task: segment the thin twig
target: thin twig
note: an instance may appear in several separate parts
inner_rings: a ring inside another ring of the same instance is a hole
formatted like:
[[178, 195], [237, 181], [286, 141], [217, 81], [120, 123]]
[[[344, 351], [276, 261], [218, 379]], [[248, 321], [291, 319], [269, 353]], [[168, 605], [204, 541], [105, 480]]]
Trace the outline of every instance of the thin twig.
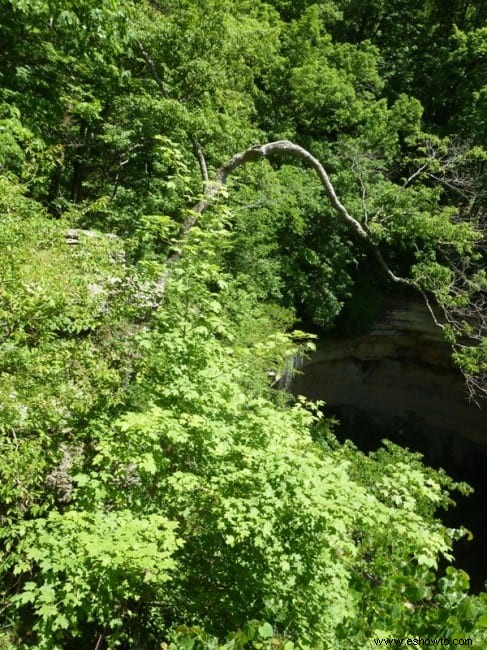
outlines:
[[402, 188], [402, 189], [406, 189], [428, 166], [430, 162], [426, 162], [420, 167], [403, 183]]
[[204, 186], [205, 187], [209, 180], [207, 166], [203, 151], [201, 146], [197, 139], [193, 135], [192, 140], [193, 150], [196, 157], [198, 161], [203, 182]]
[[141, 42], [138, 40], [138, 45], [142, 55], [144, 59], [151, 69], [154, 79], [158, 85], [162, 93], [166, 98], [170, 99], [170, 94], [163, 82], [158, 72], [154, 61], [149, 55], [144, 48]]

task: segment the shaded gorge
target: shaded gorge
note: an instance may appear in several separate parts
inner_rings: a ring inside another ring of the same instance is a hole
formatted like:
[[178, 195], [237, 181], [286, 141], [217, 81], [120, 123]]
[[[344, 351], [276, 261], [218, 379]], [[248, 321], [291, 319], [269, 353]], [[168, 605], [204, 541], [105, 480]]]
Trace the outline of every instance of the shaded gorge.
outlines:
[[487, 578], [487, 523], [485, 513], [485, 503], [487, 496], [487, 478], [485, 470], [487, 458], [487, 404], [483, 409], [468, 401], [462, 375], [451, 362], [451, 352], [425, 306], [420, 301], [405, 299], [388, 299], [381, 316], [361, 336], [341, 336], [336, 332], [321, 339], [316, 351], [305, 363], [293, 383], [293, 392], [326, 402], [325, 413], [335, 415], [341, 420], [336, 434], [340, 439], [351, 438], [364, 452], [376, 449], [384, 438], [423, 454], [426, 463], [434, 467], [443, 467], [454, 479], [468, 483], [476, 490], [472, 496], [456, 498], [457, 506], [449, 510], [444, 518], [448, 525], [466, 527], [473, 533], [473, 541], [460, 541], [456, 547], [456, 565], [470, 573], [473, 589], [480, 589]]

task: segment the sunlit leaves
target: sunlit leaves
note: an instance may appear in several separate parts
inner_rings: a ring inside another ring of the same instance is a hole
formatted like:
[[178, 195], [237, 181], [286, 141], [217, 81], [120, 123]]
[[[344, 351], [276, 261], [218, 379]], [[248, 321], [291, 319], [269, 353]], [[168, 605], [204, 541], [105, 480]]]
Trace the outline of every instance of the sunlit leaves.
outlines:
[[153, 598], [163, 584], [177, 566], [172, 557], [181, 544], [176, 535], [176, 525], [163, 517], [155, 514], [137, 518], [129, 511], [109, 512], [77, 512], [72, 510], [62, 515], [52, 512], [47, 519], [38, 519], [21, 527], [18, 532], [22, 537], [18, 547], [19, 567], [26, 564], [42, 578], [39, 582], [35, 581], [26, 582], [22, 592], [13, 599], [16, 604], [32, 606], [36, 619], [33, 629], [39, 636], [38, 648], [52, 648], [62, 642], [64, 631], [69, 629], [72, 636], [83, 635], [83, 628], [91, 625], [109, 627], [112, 631], [110, 647], [115, 647], [114, 642], [128, 639], [123, 630], [124, 619], [132, 617], [132, 609], [141, 605], [145, 600]]
[[[350, 32], [373, 30], [384, 4], [366, 3], [370, 16], [355, 2], [155, 2], [10, 0], [2, 18], [0, 137], [0, 353], [0, 503], [3, 585], [0, 640], [20, 648], [108, 647], [221, 648], [333, 649], [364, 646], [378, 629], [386, 635], [472, 633], [481, 644], [485, 621], [485, 598], [467, 596], [468, 577], [450, 568], [437, 585], [436, 569], [463, 532], [446, 529], [436, 517], [455, 485], [440, 472], [425, 469], [418, 458], [391, 445], [369, 456], [336, 442], [317, 406], [272, 388], [291, 376], [297, 358], [311, 349], [311, 336], [292, 330], [296, 315], [330, 328], [352, 288], [352, 278], [366, 269], [358, 317], [363, 327], [381, 296], [371, 296], [366, 254], [336, 219], [310, 172], [285, 160], [241, 170], [181, 242], [179, 229], [201, 194], [205, 163], [209, 174], [240, 147], [281, 136], [297, 138], [322, 158], [347, 209], [366, 226], [392, 266], [449, 307], [462, 307], [486, 286], [470, 214], [479, 215], [477, 189], [485, 156], [481, 146], [453, 152], [450, 141], [423, 133], [421, 103], [389, 86], [402, 68], [406, 91], [417, 71], [404, 68], [412, 50], [394, 43], [394, 69], [383, 71], [384, 52], [368, 42], [345, 42], [339, 8], [357, 12], [347, 19]], [[465, 32], [456, 30], [449, 65], [461, 69], [485, 55], [481, 29]], [[482, 124], [483, 89], [462, 85], [462, 129], [471, 114]], [[400, 2], [385, 22], [417, 45], [418, 23], [397, 21], [407, 6]], [[457, 352], [456, 359], [472, 372], [485, 368], [485, 345]], [[459, 261], [476, 263], [460, 292], [451, 291]], [[463, 169], [479, 169], [476, 184], [464, 186], [454, 174]], [[430, 21], [432, 3], [414, 7], [414, 15]], [[459, 186], [471, 198], [454, 207]], [[463, 318], [462, 332], [473, 333], [472, 324]]]

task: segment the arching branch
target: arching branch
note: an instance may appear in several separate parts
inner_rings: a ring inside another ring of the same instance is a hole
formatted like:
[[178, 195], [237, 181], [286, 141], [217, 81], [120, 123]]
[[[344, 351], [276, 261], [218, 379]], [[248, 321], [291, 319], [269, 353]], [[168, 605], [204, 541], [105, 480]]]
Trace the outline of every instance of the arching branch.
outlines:
[[[281, 140], [261, 145], [257, 145], [235, 155], [221, 166], [217, 171], [213, 181], [206, 183], [203, 197], [193, 208], [190, 214], [182, 224], [181, 235], [181, 241], [196, 223], [199, 217], [213, 202], [231, 174], [238, 168], [248, 163], [256, 162], [262, 159], [278, 155], [289, 155], [301, 160], [314, 169], [325, 191], [332, 206], [341, 220], [356, 235], [366, 243], [389, 278], [394, 282], [409, 286], [414, 286], [411, 280], [400, 277], [393, 273], [384, 259], [378, 246], [373, 240], [369, 230], [349, 213], [338, 197], [327, 173], [320, 161], [304, 148], [287, 140]], [[181, 257], [181, 252], [179, 251], [170, 255], [167, 261], [168, 268], [164, 277], [161, 281], [163, 287], [170, 271], [170, 267]]]

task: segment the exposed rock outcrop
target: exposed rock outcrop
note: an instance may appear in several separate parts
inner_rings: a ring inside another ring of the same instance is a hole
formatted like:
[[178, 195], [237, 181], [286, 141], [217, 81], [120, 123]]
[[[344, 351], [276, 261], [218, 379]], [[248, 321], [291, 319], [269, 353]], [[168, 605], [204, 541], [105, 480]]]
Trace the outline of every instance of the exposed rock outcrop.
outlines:
[[451, 363], [451, 348], [444, 342], [441, 331], [434, 323], [426, 307], [420, 302], [397, 300], [389, 303], [382, 318], [365, 334], [356, 338], [330, 338], [321, 341], [316, 352], [304, 365], [302, 375], [295, 379], [293, 390], [312, 398], [324, 400], [352, 426], [359, 422], [370, 429], [376, 429], [403, 445], [417, 447], [408, 437], [413, 432], [427, 441], [418, 446], [440, 463], [444, 460], [460, 462], [463, 458], [481, 453], [487, 457], [487, 412], [468, 402], [462, 375]]

